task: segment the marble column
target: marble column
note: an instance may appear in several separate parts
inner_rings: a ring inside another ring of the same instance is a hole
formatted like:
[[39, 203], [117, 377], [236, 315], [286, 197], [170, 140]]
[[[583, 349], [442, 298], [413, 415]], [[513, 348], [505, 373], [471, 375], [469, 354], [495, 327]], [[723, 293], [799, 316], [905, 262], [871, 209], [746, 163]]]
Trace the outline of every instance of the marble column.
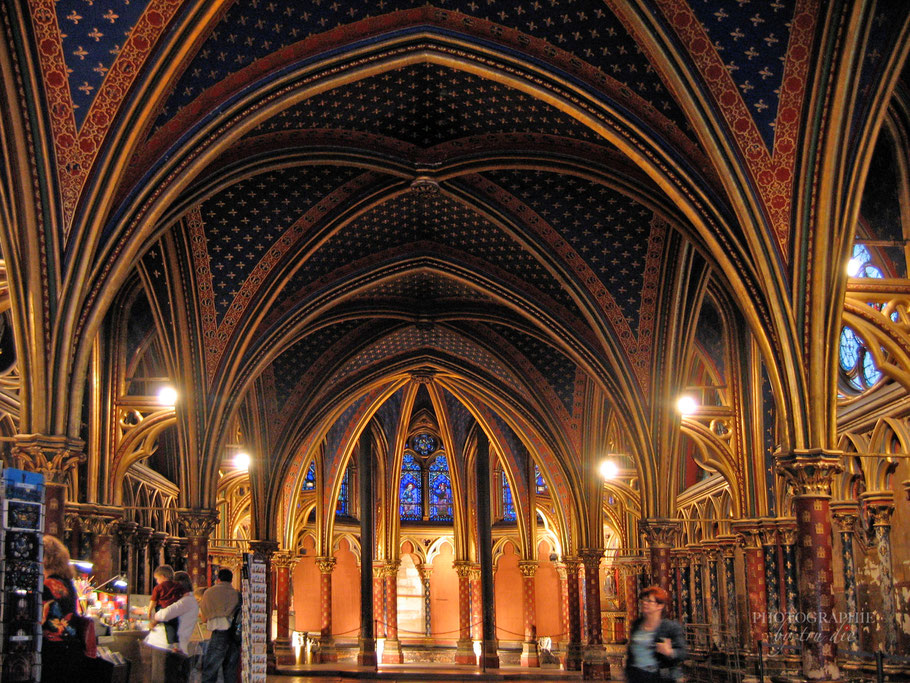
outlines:
[[458, 579], [458, 594], [459, 636], [455, 656], [455, 663], [461, 665], [476, 665], [476, 658], [473, 648], [473, 641], [471, 635], [471, 585], [472, 563], [464, 560], [455, 560], [454, 566]]
[[195, 509], [179, 509], [177, 512], [179, 521], [185, 529], [188, 541], [187, 556], [187, 570], [195, 587], [205, 586], [209, 585], [207, 574], [208, 558], [208, 538], [217, 525], [219, 516], [217, 510]]
[[609, 676], [609, 664], [606, 657], [606, 650], [603, 645], [599, 571], [600, 564], [603, 557], [603, 550], [598, 548], [586, 548], [581, 550], [581, 557], [585, 571], [585, 609], [588, 634], [588, 641], [583, 653], [582, 676], [584, 680], [607, 680]]
[[836, 662], [836, 646], [833, 640], [836, 627], [830, 613], [834, 610], [830, 500], [831, 483], [834, 475], [842, 471], [841, 454], [818, 450], [795, 452], [777, 456], [777, 471], [787, 478], [793, 490], [793, 506], [797, 529], [797, 549], [799, 612], [815, 616], [814, 623], [807, 624], [808, 632], [802, 648], [802, 675], [812, 680], [839, 680], [841, 675]]
[[[848, 616], [858, 614], [858, 601], [856, 581], [856, 569], [854, 551], [854, 540], [858, 516], [858, 509], [856, 503], [852, 501], [842, 501], [831, 504], [833, 522], [837, 529], [841, 542], [841, 554], [844, 589], [844, 610]], [[854, 652], [859, 650], [859, 626], [854, 619], [849, 618], [840, 626], [843, 634], [840, 640], [841, 645]]]
[[276, 637], [274, 641], [275, 660], [277, 664], [286, 664], [291, 665], [295, 663], [295, 657], [292, 647], [290, 629], [291, 583], [290, 577], [294, 558], [289, 551], [278, 551], [272, 557], [272, 565], [275, 570], [275, 592], [277, 617], [276, 622]]
[[399, 664], [403, 662], [403, 655], [398, 634], [397, 601], [397, 580], [400, 560], [387, 563], [384, 571], [386, 612], [386, 636], [381, 663], [390, 664]]
[[536, 594], [535, 576], [538, 566], [538, 562], [534, 560], [521, 560], [519, 564], [519, 569], [522, 575], [523, 588], [522, 592], [524, 625], [524, 639], [519, 664], [523, 667], [539, 667], [540, 665], [537, 641]]
[[332, 575], [337, 560], [333, 557], [319, 556], [314, 559], [320, 572], [320, 593], [321, 615], [320, 646], [318, 652], [319, 663], [328, 663], [337, 661], [338, 655], [334, 645], [334, 641], [332, 633]]
[[891, 521], [894, 510], [894, 499], [892, 491], [875, 491], [864, 493], [860, 497], [860, 502], [866, 509], [872, 522], [872, 529], [879, 567], [877, 582], [880, 592], [880, 601], [881, 647], [884, 652], [891, 655], [904, 654], [896, 652], [898, 643], [893, 569], [892, 564]]
[[579, 570], [581, 566], [581, 560], [576, 557], [568, 557], [563, 560], [566, 573], [568, 626], [568, 632], [569, 636], [564, 666], [567, 671], [578, 671], [582, 669], [581, 617], [579, 587]]
[[45, 479], [45, 509], [44, 532], [63, 540], [65, 525], [65, 511], [67, 484], [71, 471], [87, 458], [83, 451], [85, 444], [82, 440], [61, 435], [18, 434], [13, 436], [13, 442], [9, 453], [12, 464], [15, 468], [42, 474]]

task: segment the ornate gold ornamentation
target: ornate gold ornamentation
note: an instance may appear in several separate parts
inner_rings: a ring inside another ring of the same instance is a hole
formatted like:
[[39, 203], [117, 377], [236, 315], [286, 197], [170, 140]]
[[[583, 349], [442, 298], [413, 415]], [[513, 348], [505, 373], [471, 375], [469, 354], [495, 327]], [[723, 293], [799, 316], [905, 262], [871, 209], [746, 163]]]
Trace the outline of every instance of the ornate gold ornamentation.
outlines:
[[288, 569], [289, 571], [294, 563], [295, 558], [290, 552], [285, 550], [286, 551], [277, 551], [272, 555], [271, 562], [272, 566], [279, 569]]
[[518, 567], [523, 577], [534, 577], [537, 571], [539, 564], [536, 560], [519, 560]]
[[473, 570], [473, 563], [465, 560], [455, 560], [453, 564], [457, 576], [461, 578], [470, 578]]
[[788, 546], [796, 544], [797, 534], [796, 520], [792, 518], [782, 518], [777, 521], [777, 528], [779, 541], [782, 546]]
[[260, 556], [267, 563], [269, 563], [274, 555], [278, 550], [279, 546], [279, 542], [272, 540], [249, 540], [249, 549], [255, 554]]
[[194, 509], [178, 509], [177, 512], [178, 521], [183, 525], [189, 538], [208, 538], [217, 525], [219, 520], [219, 515], [216, 510]]
[[681, 529], [681, 524], [678, 520], [662, 519], [648, 519], [639, 521], [639, 527], [640, 531], [644, 536], [649, 547], [656, 548], [671, 548], [675, 545]]
[[580, 550], [581, 561], [585, 568], [586, 575], [590, 573], [592, 575], [599, 571], [599, 567], [604, 555], [603, 549], [589, 548], [585, 548]]
[[86, 459], [83, 440], [62, 436], [48, 436], [33, 434], [19, 434], [14, 436], [10, 453], [14, 466], [20, 469], [41, 473], [49, 483], [65, 484], [68, 472]]
[[337, 562], [336, 558], [332, 557], [319, 556], [314, 559], [321, 574], [332, 574]]
[[844, 470], [841, 461], [841, 454], [832, 452], [818, 450], [818, 451], [795, 452], [790, 454], [776, 456], [776, 471], [787, 479], [793, 489], [795, 497], [829, 497], [831, 493], [831, 486], [834, 476]]
[[873, 527], [878, 526], [883, 526], [890, 527], [894, 509], [894, 497], [892, 491], [876, 491], [874, 492], [867, 492], [860, 495], [860, 502], [864, 505], [870, 516]]
[[832, 516], [832, 520], [839, 533], [855, 533], [856, 529], [856, 525], [859, 517], [859, 511], [856, 503], [852, 501], [839, 501], [831, 504], [830, 508]]

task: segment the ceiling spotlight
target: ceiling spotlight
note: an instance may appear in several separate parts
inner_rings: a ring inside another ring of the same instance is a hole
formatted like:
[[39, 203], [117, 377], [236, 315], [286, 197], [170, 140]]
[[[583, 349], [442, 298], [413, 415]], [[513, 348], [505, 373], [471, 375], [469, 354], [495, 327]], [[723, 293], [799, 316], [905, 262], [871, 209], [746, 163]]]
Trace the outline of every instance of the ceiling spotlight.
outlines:
[[849, 277], [856, 277], [860, 271], [863, 264], [863, 260], [859, 258], [853, 258], [848, 262], [846, 270]]
[[690, 415], [696, 412], [698, 408], [698, 403], [692, 396], [684, 395], [677, 400], [677, 410], [682, 416]]
[[178, 395], [176, 389], [170, 386], [164, 386], [158, 391], [157, 397], [159, 404], [167, 406], [174, 406], [177, 400]]
[[616, 478], [619, 472], [619, 468], [615, 461], [609, 460], [604, 460], [600, 466], [600, 475], [606, 480], [610, 480]]
[[233, 462], [235, 468], [242, 470], [248, 470], [250, 465], [251, 459], [250, 455], [243, 450], [235, 455]]

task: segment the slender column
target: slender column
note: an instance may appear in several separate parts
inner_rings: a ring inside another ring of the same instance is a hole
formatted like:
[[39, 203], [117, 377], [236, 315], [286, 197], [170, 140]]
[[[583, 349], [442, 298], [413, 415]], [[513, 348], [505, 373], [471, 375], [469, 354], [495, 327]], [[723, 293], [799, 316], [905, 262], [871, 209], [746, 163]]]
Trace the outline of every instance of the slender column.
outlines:
[[841, 454], [818, 451], [777, 455], [777, 470], [789, 480], [794, 492], [793, 505], [797, 528], [797, 555], [799, 591], [799, 611], [807, 615], [815, 615], [814, 623], [808, 623], [808, 636], [802, 646], [802, 674], [812, 680], [839, 680], [841, 676], [836, 661], [836, 646], [832, 639], [836, 628], [830, 613], [834, 610], [830, 500], [831, 482], [835, 474], [842, 471]]
[[670, 575], [670, 550], [675, 544], [681, 524], [676, 520], [662, 519], [641, 520], [640, 529], [644, 535], [650, 551], [650, 562], [652, 582], [669, 592], [671, 588]]
[[569, 622], [567, 577], [565, 565], [561, 563], [556, 564], [556, 569], [559, 583], [560, 607], [560, 631], [563, 635], [562, 642], [564, 645], [568, 643]]
[[385, 606], [384, 573], [385, 564], [382, 562], [374, 562], [373, 567], [373, 594], [374, 618], [376, 625], [376, 638], [386, 639], [386, 625], [387, 618]]
[[492, 527], [490, 479], [489, 444], [486, 434], [478, 432], [475, 462], [475, 472], [478, 538], [478, 558], [480, 562], [481, 574], [482, 618], [482, 665], [484, 669], [499, 669], [498, 643], [495, 627], [495, 598], [493, 576], [494, 569], [492, 558]]
[[735, 556], [734, 552], [736, 540], [732, 535], [727, 537], [719, 537], [719, 549], [723, 571], [724, 598], [725, 608], [722, 613], [722, 625], [731, 632], [738, 634], [739, 626], [735, 577]]
[[693, 616], [696, 624], [707, 624], [707, 616], [705, 610], [705, 599], [703, 587], [703, 569], [705, 558], [703, 551], [700, 547], [695, 546], [691, 554], [692, 565], [691, 569], [692, 577], [693, 602], [695, 607]]
[[471, 583], [472, 563], [464, 560], [455, 560], [454, 565], [458, 580], [459, 636], [455, 656], [455, 663], [461, 665], [476, 665], [476, 659], [473, 649], [473, 642], [471, 638]]
[[357, 660], [358, 665], [376, 668], [378, 664], [374, 629], [373, 598], [373, 578], [372, 573], [374, 549], [373, 528], [373, 441], [368, 429], [360, 439], [358, 453], [358, 466], [360, 478], [361, 566], [361, 593], [360, 616], [361, 627]]
[[762, 545], [764, 569], [765, 573], [766, 611], [768, 618], [767, 628], [769, 644], [779, 649], [781, 644], [778, 632], [778, 619], [780, 612], [780, 584], [779, 580], [780, 572], [778, 561], [778, 539], [776, 527], [772, 523], [763, 522], [759, 532]]
[[167, 533], [162, 531], [154, 531], [149, 538], [149, 565], [153, 568], [162, 564], [162, 551], [165, 543], [168, 537]]
[[[834, 523], [840, 535], [843, 579], [844, 585], [844, 611], [849, 615], [856, 615], [858, 611], [858, 602], [856, 586], [856, 572], [853, 546], [858, 513], [857, 505], [853, 501], [833, 502], [831, 506]], [[844, 631], [844, 636], [840, 642], [846, 642], [847, 649], [856, 652], [859, 648], [859, 627], [854, 619], [848, 619], [840, 626]]]
[[421, 565], [418, 569], [424, 589], [424, 606], [425, 612], [424, 629], [425, 637], [429, 643], [432, 638], [432, 626], [431, 603], [431, 584], [432, 566], [425, 565]]
[[151, 535], [155, 531], [150, 527], [140, 527], [136, 529], [134, 545], [136, 558], [136, 571], [137, 591], [143, 594], [147, 594], [151, 593], [152, 587], [152, 573], [155, 568], [150, 566], [148, 549], [148, 545]]
[[748, 642], [750, 650], [754, 652], [757, 648], [757, 643], [766, 639], [767, 633], [767, 604], [766, 579], [764, 569], [764, 554], [760, 544], [760, 537], [757, 526], [751, 526], [747, 525], [734, 525], [734, 529], [743, 544], [746, 580], [746, 587], [748, 599], [748, 622], [750, 634]]
[[13, 444], [10, 450], [10, 457], [15, 468], [40, 473], [45, 477], [45, 512], [44, 529], [45, 533], [63, 539], [65, 527], [64, 521], [68, 473], [87, 458], [83, 451], [85, 444], [82, 440], [59, 435], [18, 434], [13, 437]]
[[178, 509], [178, 519], [185, 528], [188, 541], [187, 571], [191, 578], [193, 585], [197, 587], [208, 585], [207, 575], [208, 553], [208, 538], [217, 525], [219, 516], [217, 510], [189, 509]]
[[96, 584], [100, 584], [107, 581], [116, 575], [113, 565], [113, 533], [120, 519], [102, 515], [93, 515], [85, 519], [87, 529], [93, 535], [92, 544], [92, 569]]
[[565, 669], [571, 671], [577, 671], [582, 669], [581, 618], [579, 587], [579, 571], [581, 564], [581, 559], [574, 557], [563, 558], [566, 573], [568, 625], [569, 639], [566, 651]]
[[290, 627], [291, 587], [290, 576], [294, 558], [289, 551], [278, 551], [272, 557], [272, 565], [275, 569], [275, 595], [277, 617], [276, 622], [276, 637], [274, 641], [275, 663], [291, 665], [295, 663], [295, 657], [291, 646]]
[[538, 566], [538, 562], [534, 560], [521, 560], [519, 564], [519, 569], [522, 575], [523, 591], [524, 641], [522, 645], [522, 652], [520, 658], [521, 667], [540, 667], [537, 640], [536, 609], [536, 591], [535, 576]]
[[718, 570], [719, 554], [718, 548], [712, 546], [707, 548], [706, 556], [707, 562], [708, 592], [707, 590], [709, 614], [709, 620], [711, 635], [711, 639], [714, 645], [719, 647], [721, 643], [720, 634], [720, 613], [719, 574]]
[[[778, 535], [780, 543], [783, 567], [783, 609], [786, 613], [785, 622], [786, 636], [781, 639], [789, 645], [797, 645], [799, 628], [798, 622], [795, 617], [798, 605], [796, 565], [796, 530], [795, 519], [779, 519], [778, 526]], [[776, 628], [780, 631], [784, 628], [784, 624], [777, 624]], [[848, 589], [853, 591], [855, 598], [855, 585], [850, 585]]]
[[896, 612], [894, 592], [894, 581], [892, 565], [892, 551], [890, 535], [891, 527], [891, 520], [894, 510], [894, 502], [893, 493], [889, 491], [866, 492], [860, 496], [861, 503], [864, 504], [872, 520], [874, 540], [879, 562], [878, 584], [881, 596], [882, 649], [889, 654], [897, 654], [897, 643]]
[[137, 580], [135, 573], [135, 557], [133, 545], [138, 524], [134, 521], [120, 521], [117, 526], [118, 543], [120, 547], [121, 558], [120, 569], [129, 582], [129, 588], [130, 592], [138, 592]]
[[320, 572], [321, 630], [320, 634], [319, 663], [336, 662], [338, 657], [334, 645], [334, 641], [332, 633], [332, 574], [337, 561], [334, 557], [319, 556], [315, 558], [316, 564]]
[[609, 666], [606, 656], [606, 651], [603, 645], [599, 571], [600, 564], [603, 557], [603, 549], [587, 548], [580, 551], [585, 570], [585, 608], [588, 633], [588, 642], [583, 654], [582, 677], [586, 680], [607, 680], [609, 676]]
[[479, 564], [472, 562], [470, 573], [470, 585], [471, 633], [474, 641], [481, 641], [483, 637], [482, 625], [483, 621], [482, 616], [482, 604], [481, 573]]
[[691, 569], [690, 565], [691, 559], [689, 551], [685, 549], [679, 549], [679, 582], [680, 612], [679, 617], [682, 623], [690, 623], [692, 619], [691, 580]]
[[389, 664], [399, 664], [403, 662], [403, 655], [398, 634], [397, 611], [397, 580], [400, 561], [396, 560], [387, 564], [384, 570], [386, 606], [386, 638], [381, 662]]

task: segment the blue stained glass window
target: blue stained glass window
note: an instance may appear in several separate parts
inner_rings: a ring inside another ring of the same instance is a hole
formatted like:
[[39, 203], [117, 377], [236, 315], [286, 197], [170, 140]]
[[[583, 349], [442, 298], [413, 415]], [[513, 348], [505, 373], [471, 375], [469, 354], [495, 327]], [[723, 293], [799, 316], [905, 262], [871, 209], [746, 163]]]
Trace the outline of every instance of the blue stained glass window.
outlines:
[[437, 446], [435, 437], [429, 434], [423, 433], [414, 437], [412, 444], [415, 451], [423, 456], [427, 456], [434, 452]]
[[422, 520], [422, 482], [421, 469], [419, 464], [411, 454], [405, 454], [403, 458], [400, 487], [400, 519], [405, 520]]
[[511, 489], [507, 478], [504, 471], [501, 476], [502, 478], [502, 492], [503, 514], [503, 521], [516, 521], [517, 519]]
[[846, 381], [850, 388], [858, 392], [864, 391], [875, 385], [882, 377], [882, 372], [878, 369], [872, 354], [863, 340], [850, 327], [843, 327], [841, 332], [840, 339], [839, 359], [842, 376]]
[[310, 491], [315, 490], [316, 486], [315, 476], [316, 478], [316, 470], [315, 461], [312, 461], [309, 466], [306, 473], [302, 488], [303, 491]]
[[436, 521], [453, 521], [453, 499], [449, 468], [445, 456], [439, 455], [433, 461], [429, 469], [429, 482], [430, 498], [429, 519]]
[[536, 489], [538, 494], [546, 494], [548, 491], [547, 485], [538, 467], [535, 463], [534, 470], [536, 482]]
[[350, 510], [349, 502], [350, 494], [350, 484], [351, 470], [350, 465], [346, 469], [342, 479], [336, 506], [336, 515], [350, 515]]
[[883, 274], [880, 268], [874, 264], [872, 255], [866, 246], [858, 243], [854, 245], [849, 271], [853, 277], [860, 278], [883, 278]]

